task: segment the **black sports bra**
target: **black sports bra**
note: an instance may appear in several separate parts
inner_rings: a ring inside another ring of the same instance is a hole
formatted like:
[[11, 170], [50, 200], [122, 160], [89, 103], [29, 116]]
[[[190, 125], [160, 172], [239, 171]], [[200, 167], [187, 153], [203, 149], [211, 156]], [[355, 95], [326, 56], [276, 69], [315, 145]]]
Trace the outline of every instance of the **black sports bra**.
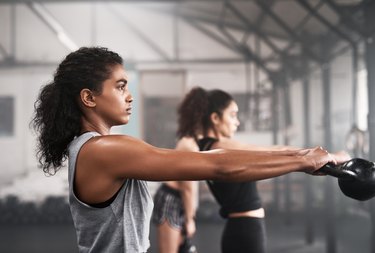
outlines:
[[[262, 207], [261, 201], [258, 193], [256, 185], [256, 181], [238, 182], [234, 182], [218, 181], [206, 180], [207, 183], [211, 192], [220, 206], [220, 215], [226, 219], [230, 213], [238, 212], [242, 212], [246, 211], [255, 210]], [[205, 138], [198, 140], [197, 143], [201, 151], [211, 150], [213, 144], [219, 140], [209, 137], [205, 137]]]

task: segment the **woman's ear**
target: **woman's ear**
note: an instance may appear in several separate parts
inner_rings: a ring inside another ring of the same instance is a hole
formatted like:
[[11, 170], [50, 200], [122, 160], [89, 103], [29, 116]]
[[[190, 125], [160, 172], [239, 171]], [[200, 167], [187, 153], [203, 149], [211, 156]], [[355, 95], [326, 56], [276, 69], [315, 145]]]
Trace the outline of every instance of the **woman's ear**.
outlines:
[[212, 112], [210, 116], [211, 122], [215, 125], [216, 125], [220, 123], [220, 118], [218, 114], [219, 113], [214, 112], [213, 113]]
[[80, 91], [80, 99], [83, 105], [87, 107], [91, 107], [91, 108], [96, 106], [95, 97], [92, 92], [92, 91], [86, 88]]

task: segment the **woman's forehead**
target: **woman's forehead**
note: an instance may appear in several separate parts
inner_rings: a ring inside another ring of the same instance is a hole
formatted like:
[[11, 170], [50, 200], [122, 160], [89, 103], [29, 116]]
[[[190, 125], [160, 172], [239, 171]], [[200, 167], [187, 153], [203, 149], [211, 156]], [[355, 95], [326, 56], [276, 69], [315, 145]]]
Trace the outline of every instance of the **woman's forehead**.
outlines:
[[238, 111], [238, 106], [237, 104], [233, 99], [228, 105], [226, 109], [232, 111]]
[[111, 78], [113, 79], [117, 79], [117, 80], [121, 79], [125, 79], [128, 80], [128, 77], [126, 72], [123, 66], [124, 65], [115, 65], [112, 69]]

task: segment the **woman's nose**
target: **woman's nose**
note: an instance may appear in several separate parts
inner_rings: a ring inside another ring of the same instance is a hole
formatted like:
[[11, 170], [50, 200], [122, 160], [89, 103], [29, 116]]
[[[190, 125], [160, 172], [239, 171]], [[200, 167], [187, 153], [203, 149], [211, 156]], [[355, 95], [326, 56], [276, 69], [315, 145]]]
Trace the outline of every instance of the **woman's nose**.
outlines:
[[126, 98], [126, 102], [130, 103], [133, 102], [134, 99], [133, 98], [131, 94], [129, 92], [129, 94]]
[[240, 122], [238, 118], [236, 120], [236, 126], [238, 127], [240, 124]]

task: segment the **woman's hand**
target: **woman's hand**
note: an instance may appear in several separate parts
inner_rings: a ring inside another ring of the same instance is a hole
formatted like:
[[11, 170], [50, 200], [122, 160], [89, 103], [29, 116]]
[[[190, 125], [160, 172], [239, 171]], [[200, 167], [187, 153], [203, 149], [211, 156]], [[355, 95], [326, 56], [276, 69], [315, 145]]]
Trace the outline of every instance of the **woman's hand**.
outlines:
[[[305, 159], [312, 165], [308, 167], [303, 171], [309, 174], [319, 175], [319, 173], [317, 173], [317, 169], [318, 170], [326, 164], [328, 163], [332, 163], [337, 164], [337, 163], [333, 155], [332, 155], [326, 150], [319, 146], [311, 149], [307, 149], [303, 155], [304, 159]], [[303, 152], [305, 151], [301, 151], [299, 152]]]
[[317, 175], [325, 175], [324, 173], [320, 173], [319, 170], [321, 168], [326, 164], [328, 163], [339, 164], [343, 163], [351, 159], [350, 155], [346, 152], [345, 151], [341, 151], [334, 153], [330, 153], [326, 150], [321, 147], [316, 147], [312, 149], [308, 149], [308, 151], [303, 155], [305, 159], [310, 160], [311, 164], [312, 162], [312, 167], [306, 170], [305, 172], [310, 174]]
[[351, 159], [351, 156], [345, 151], [338, 151], [340, 152], [332, 153], [331, 152], [331, 156], [336, 160], [337, 164], [340, 164], [345, 162]]

